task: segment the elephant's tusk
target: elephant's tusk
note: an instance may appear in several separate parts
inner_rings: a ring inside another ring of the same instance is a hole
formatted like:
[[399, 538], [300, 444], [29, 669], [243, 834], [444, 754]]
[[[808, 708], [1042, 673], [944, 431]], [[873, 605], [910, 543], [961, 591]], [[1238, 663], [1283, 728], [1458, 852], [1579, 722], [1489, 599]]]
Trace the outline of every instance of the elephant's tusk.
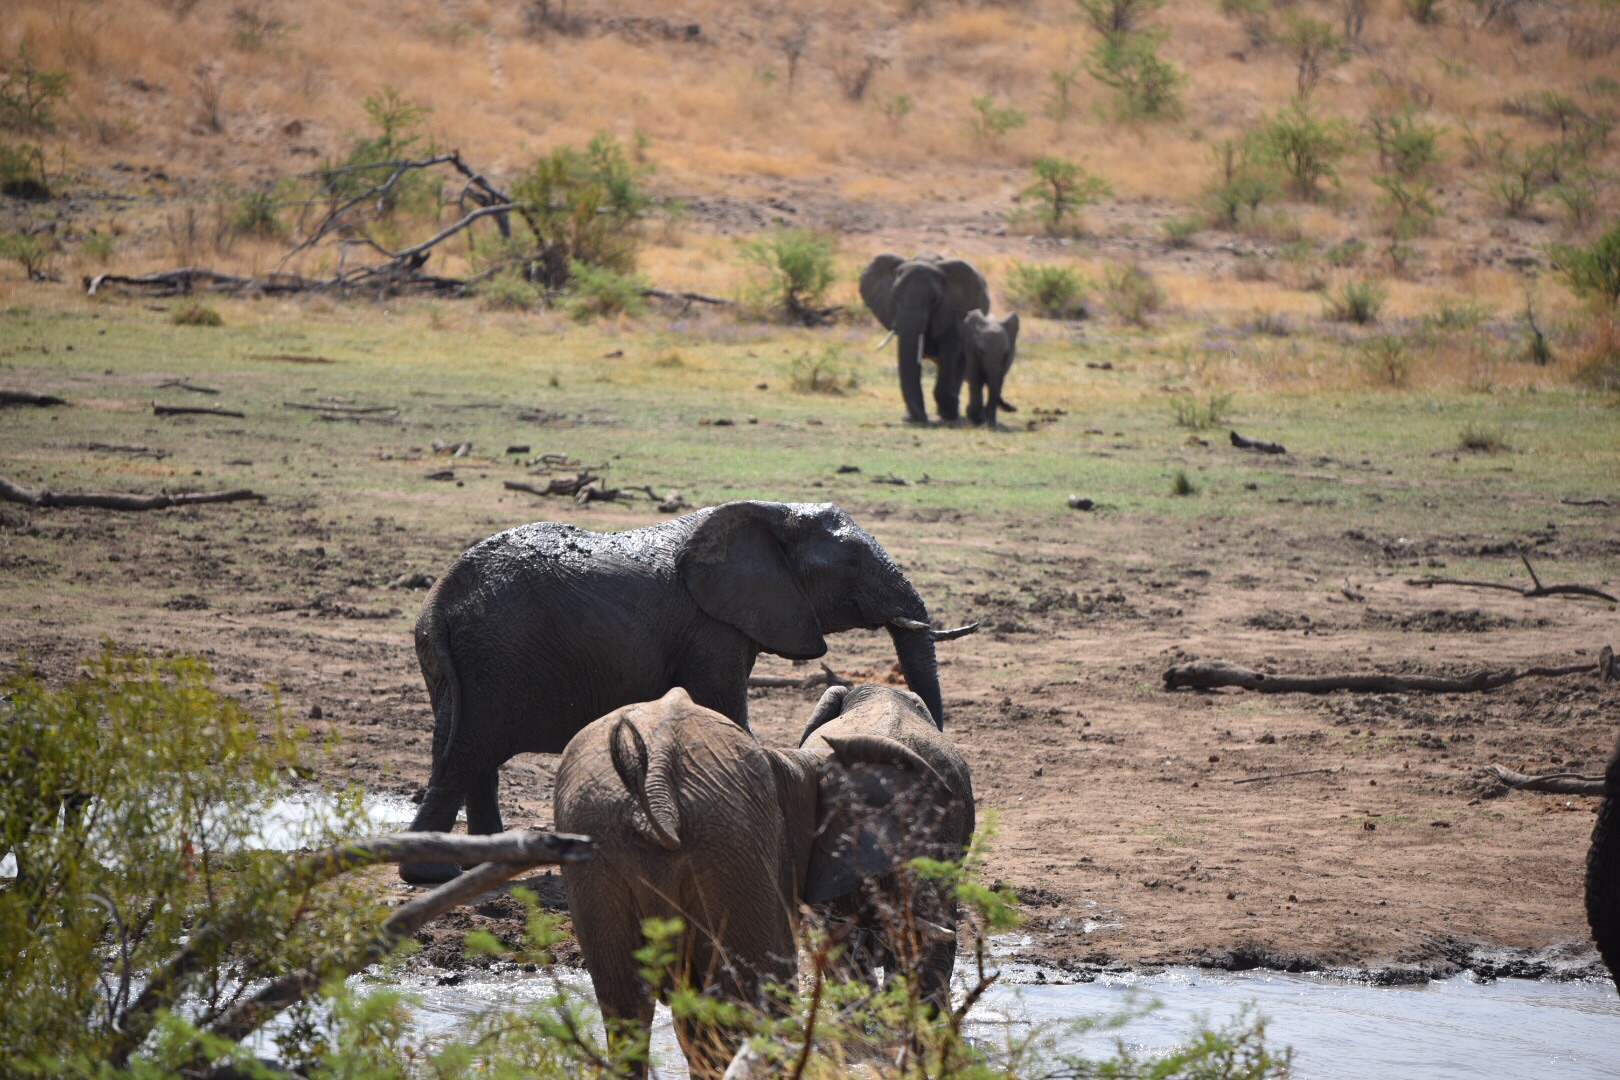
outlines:
[[920, 937], [926, 940], [937, 942], [956, 941], [956, 932], [950, 928], [914, 915], [915, 920]]
[[874, 347], [873, 351], [881, 350], [895, 335], [895, 331], [890, 330], [880, 342]]
[[891, 625], [903, 629], [915, 631], [928, 631], [936, 641], [952, 639], [969, 635], [979, 630], [979, 623], [975, 622], [959, 627], [947, 630], [935, 630], [929, 623], [903, 617], [895, 617], [890, 620]]

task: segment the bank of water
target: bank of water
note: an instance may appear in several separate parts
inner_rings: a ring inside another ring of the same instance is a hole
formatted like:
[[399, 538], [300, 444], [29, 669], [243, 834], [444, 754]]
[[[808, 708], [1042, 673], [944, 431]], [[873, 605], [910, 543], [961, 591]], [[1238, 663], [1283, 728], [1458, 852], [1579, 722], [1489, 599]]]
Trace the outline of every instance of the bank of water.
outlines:
[[[1135, 1051], [1160, 1054], [1178, 1047], [1202, 1024], [1217, 1026], [1234, 1019], [1247, 1004], [1267, 1018], [1267, 1046], [1294, 1048], [1295, 1075], [1303, 1080], [1394, 1078], [1406, 1080], [1494, 1077], [1557, 1077], [1561, 1080], [1610, 1080], [1620, 1075], [1620, 997], [1610, 983], [1510, 980], [1483, 982], [1461, 976], [1417, 986], [1379, 987], [1335, 977], [1254, 972], [1225, 974], [1181, 967], [1149, 975], [1124, 973], [1077, 984], [1031, 984], [994, 987], [974, 1010], [972, 1038], [989, 1052], [1038, 1026], [1050, 1034], [1055, 1050], [1097, 1057], [1110, 1055], [1118, 1038]], [[492, 1006], [516, 1008], [548, 998], [555, 985], [544, 975], [467, 975], [454, 986], [413, 986], [420, 1033], [429, 1038], [459, 1030], [471, 1016]], [[1161, 1007], [1117, 1031], [1077, 1034], [1067, 1029], [1076, 1017], [1106, 1015], [1154, 1002]], [[666, 1010], [660, 1008], [653, 1039], [661, 1077], [686, 1076]], [[558, 971], [561, 984], [588, 995], [590, 982], [583, 971]]]

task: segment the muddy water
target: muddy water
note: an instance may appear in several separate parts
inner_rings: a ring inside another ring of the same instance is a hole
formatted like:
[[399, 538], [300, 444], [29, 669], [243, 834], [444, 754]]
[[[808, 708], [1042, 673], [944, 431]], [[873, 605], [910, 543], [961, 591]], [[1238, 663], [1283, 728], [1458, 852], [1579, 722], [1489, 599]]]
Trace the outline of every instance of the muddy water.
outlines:
[[[1620, 997], [1608, 983], [1507, 980], [1482, 983], [1463, 977], [1404, 987], [1375, 987], [1330, 977], [1172, 969], [1156, 975], [1123, 974], [1076, 985], [1028, 984], [993, 988], [978, 1008], [970, 1032], [987, 1052], [1040, 1024], [1053, 1034], [1057, 1050], [1099, 1056], [1111, 1054], [1116, 1036], [1137, 1052], [1165, 1052], [1179, 1046], [1201, 1021], [1216, 1025], [1232, 1019], [1248, 1003], [1268, 1019], [1267, 1045], [1294, 1048], [1295, 1075], [1303, 1080], [1386, 1078], [1444, 1080], [1482, 1076], [1590, 1080], [1620, 1076]], [[451, 1032], [473, 1014], [492, 1005], [518, 1006], [547, 997], [553, 987], [544, 977], [473, 976], [454, 986], [411, 987], [420, 998], [418, 1028], [426, 1037]], [[1105, 1014], [1155, 1001], [1163, 1007], [1115, 1033], [1066, 1034], [1064, 1025], [1078, 1016]], [[660, 1008], [653, 1039], [662, 1077], [685, 1076], [666, 1010]], [[561, 982], [588, 994], [589, 981], [582, 971], [560, 972]]]

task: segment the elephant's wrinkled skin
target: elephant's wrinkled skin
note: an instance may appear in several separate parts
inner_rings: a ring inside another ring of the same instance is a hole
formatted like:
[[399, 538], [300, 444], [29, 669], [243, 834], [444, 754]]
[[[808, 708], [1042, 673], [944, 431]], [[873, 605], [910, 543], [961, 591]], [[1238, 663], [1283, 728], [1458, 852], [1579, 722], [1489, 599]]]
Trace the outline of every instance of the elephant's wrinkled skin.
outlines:
[[[496, 787], [499, 766], [518, 752], [559, 753], [585, 724], [624, 704], [655, 699], [673, 687], [684, 686], [694, 700], [747, 729], [747, 678], [759, 651], [805, 660], [826, 653], [825, 633], [888, 627], [905, 677], [943, 723], [934, 645], [925, 604], [882, 547], [835, 505], [738, 502], [707, 509], [646, 528], [604, 535], [561, 524], [537, 523], [502, 532], [468, 550], [435, 585], [416, 625], [416, 647], [435, 713], [432, 776], [412, 830], [448, 831], [465, 800], [469, 832], [483, 834], [502, 830]], [[457, 873], [453, 864], [402, 864], [406, 881], [441, 881]]]
[[[880, 846], [893, 849], [898, 862], [921, 856], [959, 861], [975, 830], [975, 811], [970, 769], [954, 742], [932, 723], [924, 703], [914, 694], [893, 687], [865, 684], [849, 688], [831, 686], [818, 703], [801, 738], [801, 750], [822, 750], [835, 743], [872, 739], [901, 744], [929, 765], [932, 786], [895, 793], [901, 800], [877, 810], [883, 822], [898, 818], [905, 826], [903, 831], [882, 835]], [[811, 902], [829, 901], [824, 911], [832, 918], [849, 920], [861, 928], [850, 947], [857, 969], [869, 976], [872, 964], [881, 962], [890, 975], [896, 966], [888, 959], [911, 944], [895, 940], [896, 932], [920, 929], [921, 948], [914, 960], [924, 998], [941, 1009], [949, 1006], [949, 981], [956, 953], [956, 903], [947, 892], [925, 881], [912, 882], [911, 926], [905, 926], [906, 915], [898, 915], [900, 891], [893, 874], [866, 874], [858, 891], [846, 892], [844, 881], [831, 881], [830, 896], [807, 895]], [[846, 807], [834, 806], [829, 813], [825, 831], [834, 835], [851, 835]]]
[[[681, 918], [670, 980], [757, 1009], [770, 1008], [760, 989], [765, 983], [791, 984], [796, 968], [796, 934], [800, 899], [854, 887], [860, 878], [852, 863], [888, 867], [884, 854], [824, 826], [852, 771], [877, 772], [890, 790], [915, 785], [930, 767], [903, 745], [883, 738], [822, 740], [812, 749], [770, 751], [726, 717], [696, 705], [679, 687], [654, 702], [627, 706], [589, 725], [570, 742], [558, 766], [555, 784], [555, 827], [592, 836], [598, 846], [595, 859], [562, 868], [576, 935], [605, 1019], [637, 1022], [635, 1037], [644, 1049], [656, 998], [671, 986], [647, 987], [634, 953], [643, 946], [643, 920]], [[677, 1034], [695, 1076], [721, 1076], [742, 1034], [677, 1018]]]
[[1587, 915], [1593, 938], [1616, 986], [1620, 990], [1620, 743], [1618, 743], [1606, 769], [1604, 798], [1600, 804], [1588, 855], [1585, 899]]
[[968, 420], [975, 424], [983, 423], [993, 430], [997, 427], [997, 407], [1012, 412], [1018, 411], [1001, 396], [1005, 378], [1016, 357], [1016, 345], [1020, 322], [1016, 311], [998, 320], [977, 310], [968, 313], [964, 321], [963, 347], [965, 375], [969, 389]]
[[926, 358], [935, 359], [939, 367], [933, 391], [938, 415], [943, 422], [959, 419], [959, 400], [964, 371], [962, 337], [963, 321], [970, 310], [990, 311], [988, 287], [982, 275], [967, 262], [924, 252], [909, 261], [891, 252], [874, 257], [860, 276], [860, 296], [881, 324], [898, 338], [899, 377], [908, 420], [919, 424], [928, 422], [921, 386], [921, 361]]

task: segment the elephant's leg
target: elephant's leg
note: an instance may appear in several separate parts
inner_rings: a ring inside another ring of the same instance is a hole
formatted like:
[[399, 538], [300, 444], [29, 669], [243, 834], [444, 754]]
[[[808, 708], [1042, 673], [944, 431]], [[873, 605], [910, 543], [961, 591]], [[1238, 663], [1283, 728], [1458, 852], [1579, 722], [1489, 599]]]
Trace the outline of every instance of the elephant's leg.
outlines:
[[909, 422], [917, 423], [927, 423], [927, 416], [921, 384], [921, 360], [914, 347], [908, 350], [903, 337], [898, 362], [900, 384]]
[[[410, 831], [450, 832], [467, 793], [459, 786], [441, 785], [429, 787], [410, 826]], [[454, 863], [418, 862], [402, 862], [398, 868], [403, 881], [415, 884], [436, 884], [451, 880], [460, 874], [460, 868]]]
[[964, 367], [959, 347], [955, 350], [944, 349], [938, 359], [938, 372], [934, 389], [934, 396], [939, 417], [942, 421], [953, 422], [959, 419], [959, 410], [961, 387], [964, 375]]
[[[985, 407], [983, 394], [984, 390], [984, 379], [976, 369], [969, 372], [967, 380], [969, 392], [966, 416], [971, 423], [977, 425], [983, 422]], [[992, 394], [989, 404], [993, 423], [995, 401]]]
[[475, 779], [468, 789], [467, 802], [468, 833], [472, 835], [488, 835], [504, 831], [498, 798], [499, 770], [495, 769]]
[[648, 1048], [656, 1001], [643, 984], [634, 953], [644, 945], [639, 913], [631, 902], [630, 888], [610, 875], [594, 874], [587, 889], [569, 886], [569, 902], [575, 933], [607, 1029], [609, 1050], [633, 1078], [647, 1075]]

